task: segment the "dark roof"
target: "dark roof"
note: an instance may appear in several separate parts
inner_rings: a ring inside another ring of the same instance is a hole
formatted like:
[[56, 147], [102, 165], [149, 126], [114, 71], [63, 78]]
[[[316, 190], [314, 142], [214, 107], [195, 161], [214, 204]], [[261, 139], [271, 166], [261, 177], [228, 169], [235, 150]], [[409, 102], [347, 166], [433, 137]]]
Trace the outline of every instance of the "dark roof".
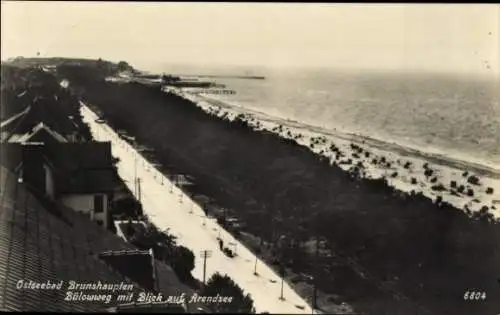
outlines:
[[47, 145], [47, 153], [46, 154], [53, 163], [60, 169], [70, 170], [79, 169], [98, 169], [109, 168], [112, 164], [111, 142], [80, 142], [78, 143], [52, 143]]
[[1, 129], [4, 131], [8, 131], [17, 134], [21, 134], [30, 133], [33, 128], [41, 122], [48, 126], [53, 130], [63, 135], [71, 134], [78, 131], [77, 127], [73, 123], [68, 117], [68, 110], [62, 107], [61, 103], [53, 99], [54, 95], [42, 97], [36, 96], [29, 96], [33, 98], [30, 103], [30, 109], [16, 121]]
[[84, 193], [113, 192], [118, 184], [116, 176], [116, 172], [112, 166], [111, 144], [107, 142], [65, 143], [54, 142], [49, 144], [39, 145], [25, 145], [17, 143], [2, 143], [1, 150], [1, 164], [12, 171], [22, 162], [23, 156], [23, 150], [38, 148], [42, 151], [44, 157], [55, 171], [56, 188], [59, 193]]
[[114, 191], [115, 187], [117, 184], [115, 180], [115, 171], [111, 168], [106, 169], [99, 169], [64, 171], [58, 170], [58, 175], [56, 180], [58, 193], [64, 193], [68, 194], [72, 193], [81, 194], [87, 193], [110, 192]]
[[123, 274], [131, 275], [132, 279], [144, 288], [152, 291], [156, 290], [155, 286], [154, 263], [154, 259], [151, 251], [131, 250], [121, 250], [119, 251], [109, 251], [100, 253], [99, 258], [104, 261], [118, 271]]
[[[64, 281], [64, 289], [70, 280], [78, 281], [83, 283], [96, 282], [117, 284], [121, 282], [134, 284], [134, 290], [143, 292], [142, 288], [129, 279], [135, 278], [133, 274], [128, 278], [117, 271], [104, 261], [98, 258], [98, 254], [106, 251], [127, 250], [136, 250], [134, 246], [125, 242], [113, 233], [102, 228], [90, 220], [87, 216], [45, 199], [39, 199], [22, 184], [17, 183], [17, 176], [0, 166], [0, 310], [12, 311], [96, 311], [111, 307], [114, 303], [106, 304], [91, 302], [78, 302], [64, 301], [66, 290], [18, 290], [15, 285], [21, 279], [43, 282], [49, 280], [53, 282]], [[159, 289], [164, 295], [178, 295], [185, 291], [188, 295], [193, 291], [181, 284], [170, 267], [160, 262], [155, 262], [155, 266]]]
[[0, 164], [9, 170], [13, 172], [18, 165], [22, 162], [22, 147], [20, 143], [0, 143]]

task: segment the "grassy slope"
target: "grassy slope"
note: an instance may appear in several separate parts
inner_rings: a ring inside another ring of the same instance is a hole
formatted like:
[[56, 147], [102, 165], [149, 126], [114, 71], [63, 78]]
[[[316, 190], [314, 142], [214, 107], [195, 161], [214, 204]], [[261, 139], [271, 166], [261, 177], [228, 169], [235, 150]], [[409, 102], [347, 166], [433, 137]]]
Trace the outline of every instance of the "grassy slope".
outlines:
[[[136, 84], [120, 85], [94, 81], [88, 76], [73, 76], [72, 82], [85, 89], [85, 95], [88, 101], [98, 106], [116, 126], [126, 129], [144, 143], [156, 148], [162, 158], [162, 163], [172, 165], [196, 177], [200, 189], [231, 207], [248, 222], [252, 233], [269, 236], [270, 230], [295, 231], [300, 225], [310, 232], [316, 230], [333, 244], [337, 251], [356, 258], [365, 267], [380, 280], [397, 279], [395, 287], [438, 314], [487, 314], [500, 310], [500, 301], [494, 297], [500, 295], [500, 246], [500, 225], [472, 219], [446, 205], [437, 206], [422, 196], [401, 197], [382, 182], [352, 179], [337, 167], [332, 167], [305, 149], [270, 134], [251, 131], [240, 124], [227, 122], [207, 115], [190, 103], [176, 96]], [[354, 283], [341, 283], [340, 275], [322, 272], [322, 289], [342, 294], [353, 289]], [[480, 302], [464, 302], [462, 297], [465, 291], [475, 289], [487, 292], [487, 300]], [[352, 301], [370, 309], [363, 294], [355, 292], [347, 296]], [[280, 211], [285, 219], [281, 225], [271, 219], [279, 217]], [[314, 221], [312, 213], [319, 213], [318, 219]], [[386, 305], [385, 310], [395, 310]]]

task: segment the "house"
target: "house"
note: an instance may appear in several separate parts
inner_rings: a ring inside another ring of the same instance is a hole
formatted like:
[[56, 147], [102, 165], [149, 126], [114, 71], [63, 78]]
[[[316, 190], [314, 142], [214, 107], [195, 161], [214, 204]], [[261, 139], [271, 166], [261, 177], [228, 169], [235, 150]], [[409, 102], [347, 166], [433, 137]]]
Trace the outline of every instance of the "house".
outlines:
[[113, 198], [113, 193], [117, 184], [116, 172], [113, 166], [111, 150], [111, 144], [107, 142], [98, 142], [72, 143], [64, 142], [42, 143], [31, 143], [11, 143], [2, 145], [4, 151], [2, 164], [15, 172], [21, 181], [52, 199], [60, 202], [76, 211], [86, 214], [90, 219], [107, 228], [111, 223], [109, 212], [109, 205]]
[[[0, 311], [75, 312], [131, 312], [144, 310], [150, 303], [138, 303], [139, 294], [149, 293], [155, 295], [161, 293], [164, 297], [185, 295], [190, 296], [195, 292], [179, 281], [171, 267], [155, 259], [150, 251], [141, 251], [131, 244], [126, 242], [110, 231], [100, 228], [84, 215], [74, 211], [33, 189], [26, 183], [21, 183], [17, 180], [18, 176], [4, 167], [0, 166], [0, 276], [2, 280], [0, 287]], [[103, 298], [96, 301], [88, 301], [81, 299], [67, 300], [67, 292], [79, 292], [70, 289], [72, 280], [77, 283], [101, 285], [100, 288], [89, 288], [83, 291], [88, 296], [97, 296]], [[203, 305], [155, 304], [150, 308], [167, 313], [197, 313]], [[28, 289], [32, 283], [53, 286], [57, 289]], [[102, 285], [120, 285], [119, 291], [105, 290]], [[131, 299], [124, 298], [130, 294]]]
[[6, 141], [17, 143], [38, 143], [61, 142], [68, 142], [68, 139], [67, 139], [46, 125], [42, 121], [29, 132], [24, 134], [12, 134]]
[[54, 164], [57, 170], [55, 174], [55, 182], [57, 186], [58, 197], [61, 202], [77, 211], [79, 211], [89, 215], [92, 220], [105, 227], [112, 223], [109, 218], [109, 204], [113, 198], [113, 194], [116, 184], [116, 173], [113, 167], [111, 148], [111, 142], [87, 142], [85, 143], [60, 143], [49, 145], [48, 148], [50, 159]]
[[79, 127], [73, 120], [73, 116], [75, 109], [66, 104], [61, 100], [59, 100], [55, 94], [47, 95], [36, 93], [31, 90], [28, 90], [20, 94], [20, 98], [16, 100], [11, 100], [11, 107], [20, 107], [19, 111], [9, 117], [0, 123], [1, 143], [12, 142], [23, 143], [39, 141], [75, 142], [79, 141]]

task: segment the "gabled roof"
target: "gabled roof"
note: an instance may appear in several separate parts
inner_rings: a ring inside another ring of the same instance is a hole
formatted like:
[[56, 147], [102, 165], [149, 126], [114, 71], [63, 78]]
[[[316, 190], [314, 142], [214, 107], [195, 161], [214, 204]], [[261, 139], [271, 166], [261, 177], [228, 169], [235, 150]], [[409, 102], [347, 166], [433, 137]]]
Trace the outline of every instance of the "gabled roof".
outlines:
[[76, 170], [105, 169], [109, 168], [113, 165], [112, 163], [111, 142], [79, 142], [77, 143], [51, 143], [46, 145], [46, 154], [49, 158], [59, 169], [70, 170]]
[[58, 133], [46, 125], [42, 122], [41, 122], [34, 127], [30, 133], [27, 133], [16, 139], [12, 138], [11, 137], [10, 141], [15, 142], [25, 143], [30, 142], [40, 142], [47, 143], [47, 136], [51, 137], [59, 142], [65, 143], [69, 141]]
[[[22, 184], [17, 183], [17, 176], [0, 166], [0, 310], [11, 311], [97, 311], [107, 309], [118, 303], [113, 299], [109, 304], [96, 302], [65, 301], [66, 289], [70, 280], [86, 283], [133, 284], [135, 293], [146, 291], [131, 279], [136, 277], [133, 273], [136, 269], [131, 269], [128, 276], [119, 272], [98, 257], [101, 252], [121, 250], [137, 250], [134, 246], [126, 242], [111, 232], [101, 228], [86, 216], [46, 199], [37, 197]], [[183, 293], [190, 295], [192, 291], [179, 281], [170, 267], [160, 262], [155, 262], [155, 274], [157, 275], [159, 291], [166, 295], [179, 295]], [[22, 279], [43, 282], [49, 280], [53, 283], [64, 280], [63, 290], [18, 290], [15, 285]], [[103, 294], [109, 292], [97, 292], [89, 291], [85, 293]]]
[[68, 114], [72, 112], [60, 101], [54, 100], [53, 95], [47, 96], [47, 97], [39, 95], [35, 96], [29, 94], [30, 99], [28, 108], [24, 111], [18, 114], [18, 117], [12, 117], [13, 122], [3, 123], [2, 131], [7, 131], [14, 134], [23, 134], [30, 133], [32, 129], [40, 123], [43, 123], [51, 129], [56, 131], [60, 134], [67, 135], [79, 130], [68, 117]]
[[113, 166], [110, 142], [86, 142], [84, 143], [51, 143], [46, 145], [45, 151], [48, 158], [53, 164], [56, 170], [56, 181], [58, 193], [83, 193], [112, 192], [115, 188], [117, 184], [116, 179], [116, 173]]
[[0, 123], [0, 129], [2, 129], [2, 131], [8, 127], [17, 123], [15, 122], [19, 122], [20, 120], [31, 108], [32, 107], [28, 106], [22, 111], [16, 114], [11, 116], [11, 117], [4, 120]]

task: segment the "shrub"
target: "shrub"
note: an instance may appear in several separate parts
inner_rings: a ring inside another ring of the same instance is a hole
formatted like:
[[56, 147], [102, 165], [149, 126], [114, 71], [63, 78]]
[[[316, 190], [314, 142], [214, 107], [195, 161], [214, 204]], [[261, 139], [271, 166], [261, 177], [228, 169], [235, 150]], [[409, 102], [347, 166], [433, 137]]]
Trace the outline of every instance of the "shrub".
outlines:
[[195, 266], [195, 257], [192, 251], [188, 248], [181, 245], [181, 246], [176, 247], [173, 253], [173, 257], [171, 259], [171, 265], [174, 270], [181, 279], [187, 279], [191, 276], [191, 272]]
[[492, 187], [488, 187], [486, 190], [486, 194], [493, 194], [494, 190]]
[[435, 202], [437, 204], [439, 204], [443, 201], [442, 196], [437, 196]]
[[473, 175], [471, 175], [467, 180], [467, 182], [473, 185], [479, 185], [479, 178]]
[[431, 169], [426, 169], [424, 173], [425, 176], [428, 177], [432, 176], [433, 172], [433, 170]]
[[208, 281], [200, 295], [209, 297], [218, 295], [226, 297], [232, 297], [231, 303], [214, 303], [209, 306], [213, 312], [218, 313], [247, 313], [245, 314], [255, 313], [255, 309], [253, 305], [253, 300], [249, 294], [245, 295], [243, 291], [229, 276], [218, 273], [215, 273]]
[[124, 217], [129, 217], [135, 219], [137, 219], [138, 216], [142, 215], [142, 206], [140, 202], [136, 199], [133, 197], [125, 197], [127, 198], [120, 199], [115, 201], [112, 206], [112, 214], [118, 214], [123, 216]]
[[441, 184], [436, 184], [438, 185], [434, 185], [430, 188], [434, 191], [442, 191], [446, 190], [444, 186]]
[[231, 258], [233, 258], [235, 255], [231, 249], [224, 247], [223, 250], [222, 250], [225, 255]]

